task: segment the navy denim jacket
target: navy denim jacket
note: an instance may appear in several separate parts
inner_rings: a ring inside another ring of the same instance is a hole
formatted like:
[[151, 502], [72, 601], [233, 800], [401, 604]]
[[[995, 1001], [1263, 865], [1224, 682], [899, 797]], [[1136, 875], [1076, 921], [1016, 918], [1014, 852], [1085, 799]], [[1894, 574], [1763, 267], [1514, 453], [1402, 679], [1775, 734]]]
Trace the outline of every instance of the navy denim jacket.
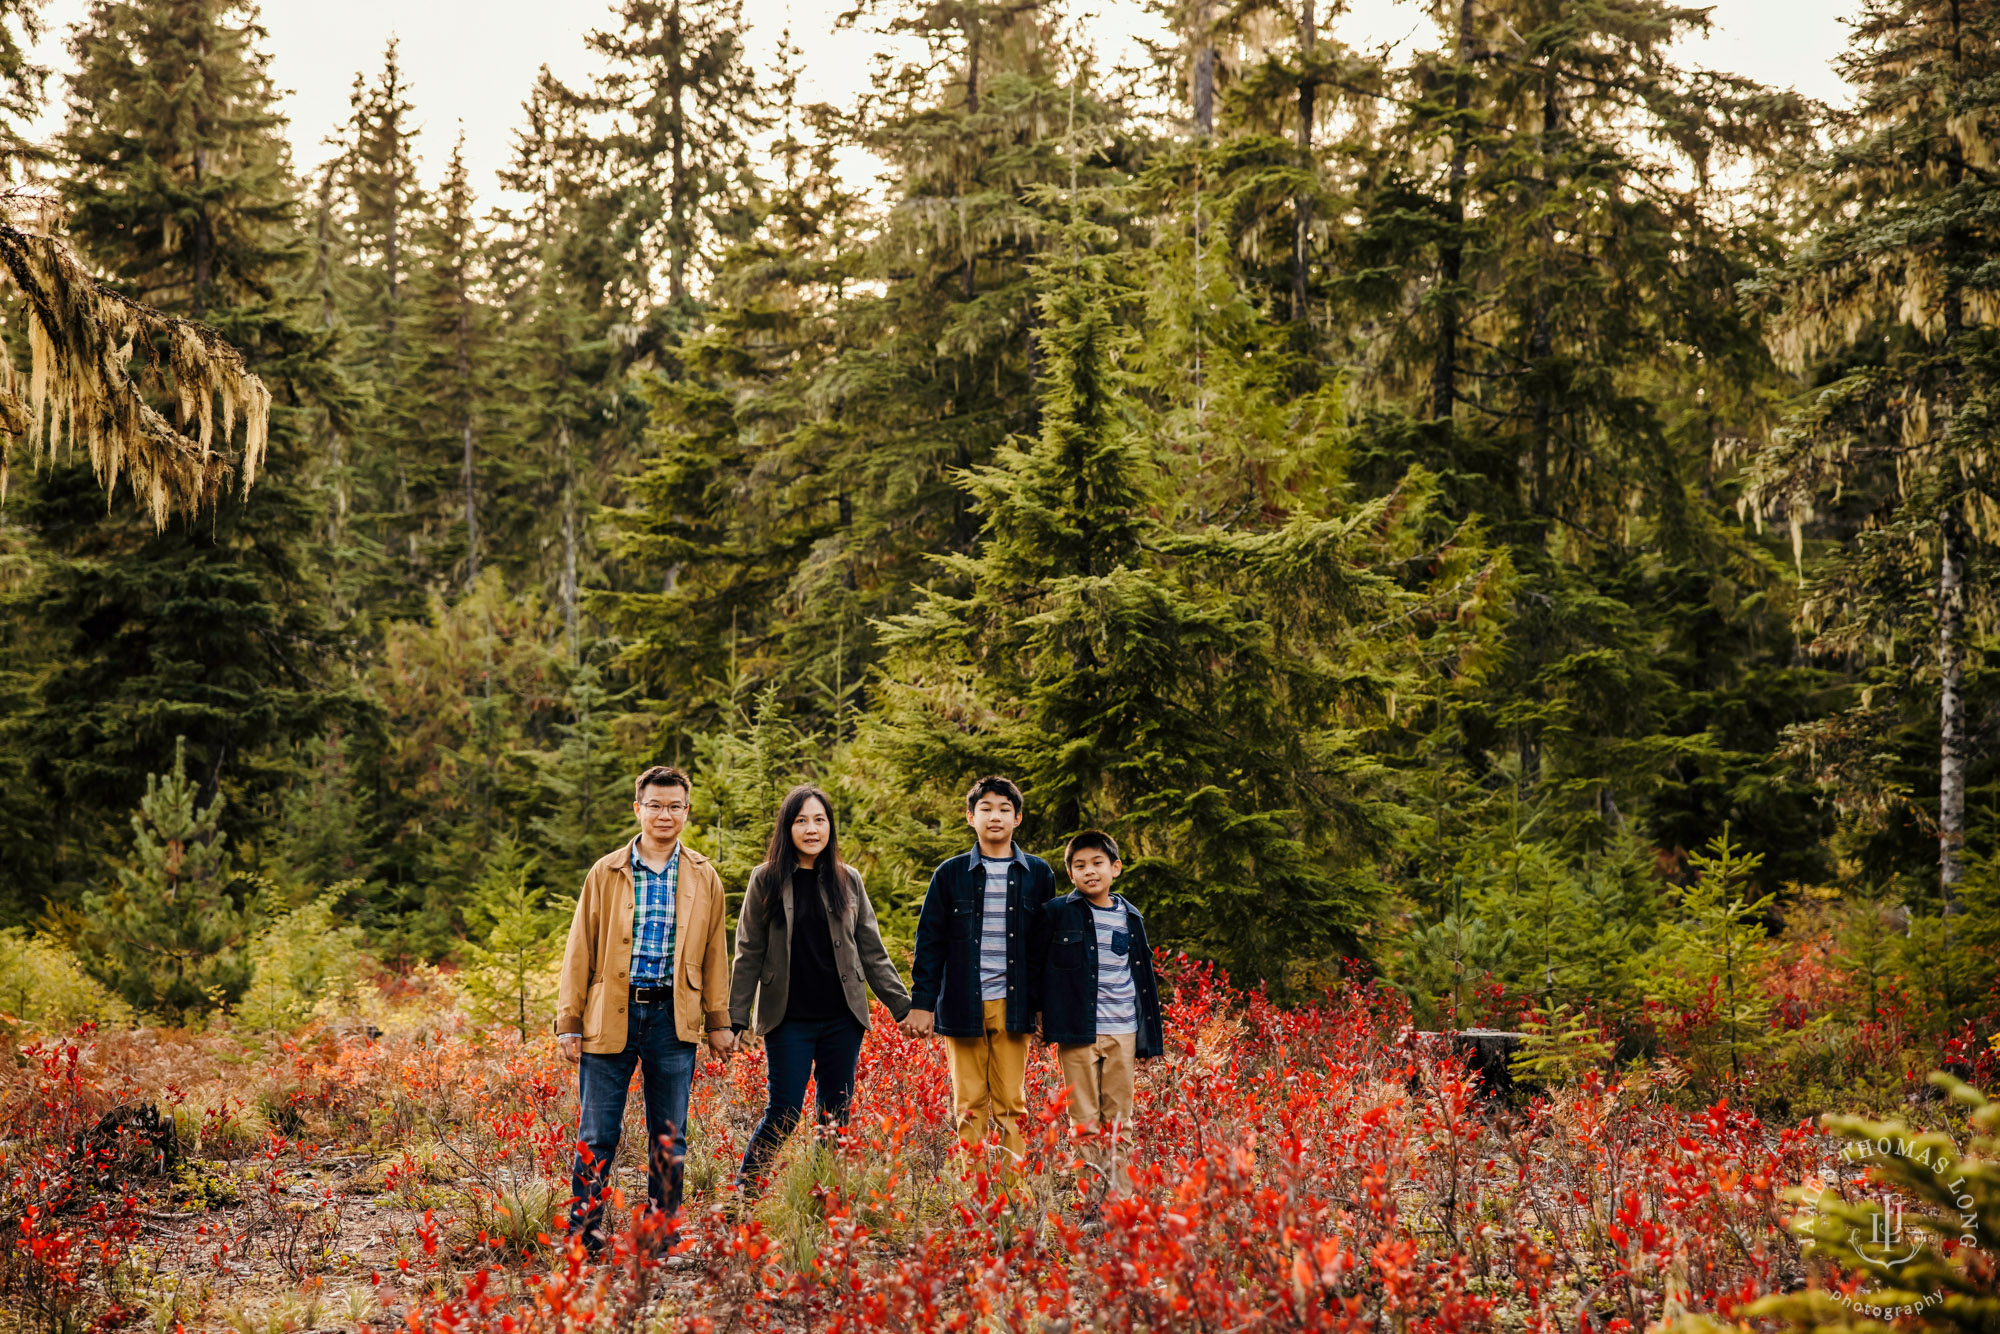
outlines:
[[[980, 949], [986, 876], [977, 845], [968, 852], [948, 859], [935, 869], [919, 915], [912, 968], [911, 1008], [934, 1011], [936, 1032], [947, 1037], [978, 1037], [985, 1031], [980, 981]], [[1028, 938], [1037, 910], [1054, 895], [1054, 877], [1046, 861], [1023, 852], [1016, 846], [1008, 873], [1006, 1029], [1013, 1033], [1032, 1032], [1034, 1012], [1028, 1001]]]
[[[1075, 891], [1046, 905], [1036, 919], [1030, 950], [1031, 1000], [1041, 1015], [1043, 1038], [1059, 1045], [1084, 1045], [1095, 1041], [1098, 992], [1098, 946], [1092, 906], [1081, 892]], [[1130, 934], [1130, 958], [1138, 1015], [1135, 1057], [1143, 1059], [1164, 1054], [1162, 1014], [1151, 952], [1140, 913], [1127, 903], [1127, 928]]]

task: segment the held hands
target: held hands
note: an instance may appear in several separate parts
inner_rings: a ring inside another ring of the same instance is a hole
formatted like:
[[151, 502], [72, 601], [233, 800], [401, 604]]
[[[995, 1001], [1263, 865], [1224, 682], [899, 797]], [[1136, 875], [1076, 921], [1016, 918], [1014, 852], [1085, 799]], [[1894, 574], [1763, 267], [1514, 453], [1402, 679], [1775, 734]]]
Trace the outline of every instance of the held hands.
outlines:
[[935, 1021], [934, 1010], [912, 1009], [907, 1014], [901, 1025], [903, 1031], [912, 1038], [929, 1038], [935, 1034]]
[[713, 1054], [718, 1057], [726, 1057], [738, 1047], [738, 1037], [732, 1028], [721, 1028], [708, 1031], [707, 1039], [708, 1045]]
[[572, 1065], [579, 1064], [582, 1051], [582, 1035], [573, 1033], [560, 1035], [558, 1039], [558, 1047], [563, 1058]]

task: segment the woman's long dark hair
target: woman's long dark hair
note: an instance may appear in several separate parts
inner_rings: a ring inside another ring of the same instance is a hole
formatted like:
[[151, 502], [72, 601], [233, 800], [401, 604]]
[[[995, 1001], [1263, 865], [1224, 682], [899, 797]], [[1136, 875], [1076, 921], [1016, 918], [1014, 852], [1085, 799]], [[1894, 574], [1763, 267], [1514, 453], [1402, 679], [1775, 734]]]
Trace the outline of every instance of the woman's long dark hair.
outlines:
[[816, 861], [815, 866], [830, 920], [844, 919], [848, 908], [847, 891], [838, 852], [837, 822], [833, 804], [825, 792], [813, 784], [801, 784], [790, 791], [783, 800], [767, 850], [765, 861], [766, 873], [778, 877], [766, 884], [766, 892], [772, 896], [773, 917], [782, 916], [782, 889], [791, 879], [798, 866], [798, 853], [791, 836], [791, 826], [808, 800], [818, 799], [828, 816], [828, 840]]

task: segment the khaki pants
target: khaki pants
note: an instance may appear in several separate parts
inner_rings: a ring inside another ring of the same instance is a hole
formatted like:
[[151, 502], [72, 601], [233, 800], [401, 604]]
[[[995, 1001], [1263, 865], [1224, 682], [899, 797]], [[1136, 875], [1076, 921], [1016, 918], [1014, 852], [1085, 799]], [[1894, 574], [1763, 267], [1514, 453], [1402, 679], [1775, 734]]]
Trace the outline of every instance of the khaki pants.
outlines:
[[1124, 1194], [1131, 1188], [1126, 1163], [1129, 1145], [1108, 1132], [1122, 1129], [1131, 1120], [1136, 1046], [1136, 1034], [1102, 1035], [1089, 1045], [1058, 1046], [1058, 1062], [1068, 1090], [1068, 1108], [1075, 1132], [1091, 1137], [1084, 1149], [1085, 1159], [1097, 1169], [1113, 1194]]
[[1007, 1032], [1004, 998], [983, 1001], [983, 1034], [979, 1037], [948, 1037], [956, 1123], [961, 1141], [969, 1146], [984, 1141], [992, 1119], [1000, 1122], [1003, 1146], [1018, 1160], [1026, 1152], [1019, 1123], [1025, 1108], [1025, 1072], [1029, 1041], [1027, 1035]]

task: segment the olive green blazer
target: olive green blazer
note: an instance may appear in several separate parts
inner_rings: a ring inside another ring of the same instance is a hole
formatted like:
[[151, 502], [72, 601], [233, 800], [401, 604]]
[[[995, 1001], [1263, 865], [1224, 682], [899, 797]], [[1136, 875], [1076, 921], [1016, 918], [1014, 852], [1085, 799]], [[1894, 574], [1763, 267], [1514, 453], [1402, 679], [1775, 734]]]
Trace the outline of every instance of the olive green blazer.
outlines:
[[[754, 1031], [762, 1037], [784, 1020], [789, 983], [789, 927], [794, 920], [792, 883], [775, 884], [780, 878], [767, 863], [751, 874], [737, 925], [735, 958], [729, 997], [730, 1024], [739, 1029], [752, 1027], [753, 1002], [755, 1010]], [[870, 1008], [865, 988], [871, 988], [900, 1023], [911, 1007], [910, 995], [882, 941], [875, 915], [859, 871], [842, 865], [849, 891], [847, 910], [839, 919], [827, 912], [834, 955], [848, 1007], [865, 1029], [870, 1026]], [[773, 921], [773, 900], [783, 907], [778, 920]]]

